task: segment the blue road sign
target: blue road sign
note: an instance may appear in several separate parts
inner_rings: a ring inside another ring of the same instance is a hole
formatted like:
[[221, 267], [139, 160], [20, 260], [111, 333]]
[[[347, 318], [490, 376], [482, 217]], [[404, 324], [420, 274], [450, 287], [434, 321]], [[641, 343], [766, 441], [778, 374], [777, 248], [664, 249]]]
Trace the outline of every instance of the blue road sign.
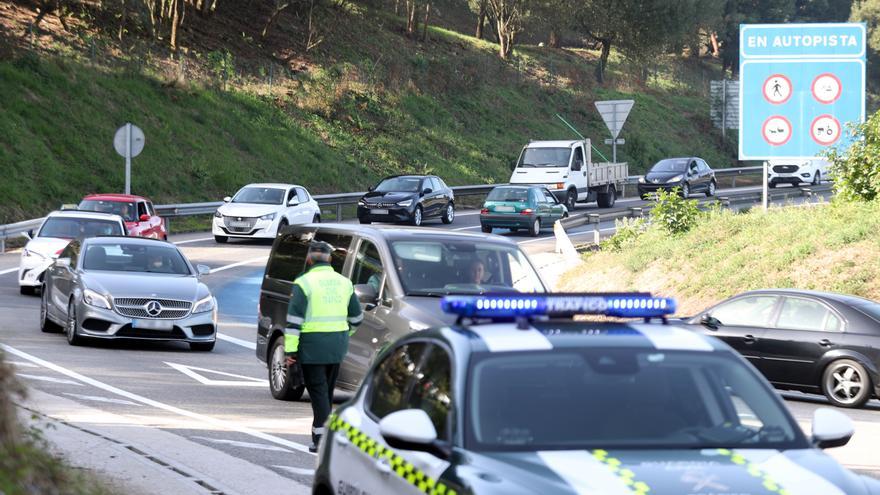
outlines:
[[825, 24], [740, 25], [740, 103], [739, 160], [764, 160], [780, 158], [808, 158], [816, 156], [829, 146], [847, 147], [851, 139], [846, 130], [846, 124], [865, 122], [865, 25], [856, 23]]

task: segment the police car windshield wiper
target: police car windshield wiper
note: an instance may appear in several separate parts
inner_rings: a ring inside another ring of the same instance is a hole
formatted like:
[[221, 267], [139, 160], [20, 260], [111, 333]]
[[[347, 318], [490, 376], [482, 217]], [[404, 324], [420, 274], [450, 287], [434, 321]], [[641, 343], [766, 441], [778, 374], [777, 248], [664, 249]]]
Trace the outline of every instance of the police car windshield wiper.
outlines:
[[416, 290], [407, 292], [407, 296], [415, 296], [436, 297], [442, 297], [450, 294], [448, 291], [432, 290]]

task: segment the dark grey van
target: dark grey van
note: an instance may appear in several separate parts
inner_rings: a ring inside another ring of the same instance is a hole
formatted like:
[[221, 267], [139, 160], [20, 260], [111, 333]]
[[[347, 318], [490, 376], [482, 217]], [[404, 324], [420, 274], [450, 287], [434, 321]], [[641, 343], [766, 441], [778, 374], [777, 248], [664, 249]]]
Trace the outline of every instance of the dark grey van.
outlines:
[[548, 290], [537, 271], [516, 243], [501, 236], [388, 226], [367, 226], [351, 224], [313, 224], [287, 227], [275, 239], [261, 288], [256, 355], [267, 364], [271, 393], [278, 400], [297, 400], [303, 394], [303, 387], [290, 386], [302, 380], [292, 380], [284, 363], [283, 334], [292, 282], [304, 269], [309, 242], [314, 239], [328, 242], [335, 247], [331, 263], [335, 270], [351, 279], [364, 310], [365, 319], [351, 339], [348, 354], [340, 369], [338, 387], [350, 390], [356, 389], [375, 355], [386, 345], [408, 332], [451, 323], [453, 319], [440, 310], [440, 297], [449, 294], [467, 294], [504, 291], [543, 292]]

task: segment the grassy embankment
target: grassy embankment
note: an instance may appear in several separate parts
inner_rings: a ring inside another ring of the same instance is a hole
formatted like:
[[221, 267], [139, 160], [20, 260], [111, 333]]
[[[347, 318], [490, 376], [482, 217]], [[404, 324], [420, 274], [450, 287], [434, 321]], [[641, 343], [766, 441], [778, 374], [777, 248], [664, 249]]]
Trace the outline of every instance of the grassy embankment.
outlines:
[[645, 290], [678, 298], [681, 315], [693, 314], [724, 298], [743, 291], [764, 288], [795, 288], [848, 293], [880, 301], [880, 280], [876, 275], [880, 260], [880, 202], [864, 203], [837, 203], [809, 208], [797, 207], [773, 208], [766, 214], [756, 211], [744, 214], [722, 212], [706, 217], [688, 233], [675, 237], [653, 228], [617, 252], [607, 250], [585, 254], [583, 266], [566, 274], [561, 281], [561, 290]]
[[[719, 150], [720, 136], [710, 127], [704, 83], [718, 75], [715, 64], [672, 59], [643, 86], [634, 83], [621, 59], [613, 56], [607, 85], [598, 86], [593, 79], [595, 52], [522, 46], [514, 62], [499, 61], [495, 45], [447, 29], [431, 28], [428, 43], [414, 42], [400, 34], [399, 20], [355, 6], [338, 13], [346, 29], [312, 53], [308, 70], [269, 86], [256, 69], [238, 76], [225, 91], [195, 77], [180, 81], [159, 69], [178, 64], [149, 51], [146, 64], [134, 61], [144, 52], [122, 55], [111, 39], [99, 39], [97, 57], [63, 44], [64, 36], [55, 36], [51, 50], [20, 51], [0, 63], [0, 94], [4, 95], [0, 123], [0, 223], [35, 217], [90, 192], [122, 190], [123, 162], [110, 146], [114, 130], [128, 120], [145, 129], [146, 149], [133, 162], [132, 191], [150, 196], [158, 203], [216, 200], [246, 183], [258, 181], [289, 181], [303, 184], [316, 193], [362, 190], [384, 174], [430, 170], [454, 185], [507, 181], [509, 164], [527, 140], [573, 137], [554, 115], [560, 112], [584, 133], [600, 143], [608, 134], [592, 104], [597, 99], [634, 98], [637, 103], [621, 136], [628, 141], [618, 152], [637, 172], [663, 156], [693, 154], [704, 156], [716, 167], [732, 166], [731, 155]], [[203, 76], [208, 70], [205, 52], [197, 46], [189, 50], [189, 68], [198, 65]], [[258, 63], [238, 58], [236, 66], [253, 68]], [[238, 32], [231, 43], [247, 43]], [[598, 146], [610, 158], [608, 146]]]

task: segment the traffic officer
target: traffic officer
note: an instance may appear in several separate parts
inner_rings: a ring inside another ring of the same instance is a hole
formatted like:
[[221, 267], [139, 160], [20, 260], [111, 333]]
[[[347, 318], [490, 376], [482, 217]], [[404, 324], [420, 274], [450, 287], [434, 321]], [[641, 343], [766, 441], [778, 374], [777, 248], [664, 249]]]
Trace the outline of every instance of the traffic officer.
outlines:
[[331, 411], [334, 391], [340, 365], [348, 350], [349, 338], [364, 317], [350, 280], [334, 271], [329, 261], [334, 247], [325, 242], [311, 241], [306, 261], [306, 271], [294, 280], [288, 311], [285, 333], [285, 346], [286, 362], [289, 367], [298, 362], [301, 366], [306, 388], [310, 396], [313, 413], [312, 438], [313, 443], [308, 450], [315, 453], [324, 432], [324, 424]]

